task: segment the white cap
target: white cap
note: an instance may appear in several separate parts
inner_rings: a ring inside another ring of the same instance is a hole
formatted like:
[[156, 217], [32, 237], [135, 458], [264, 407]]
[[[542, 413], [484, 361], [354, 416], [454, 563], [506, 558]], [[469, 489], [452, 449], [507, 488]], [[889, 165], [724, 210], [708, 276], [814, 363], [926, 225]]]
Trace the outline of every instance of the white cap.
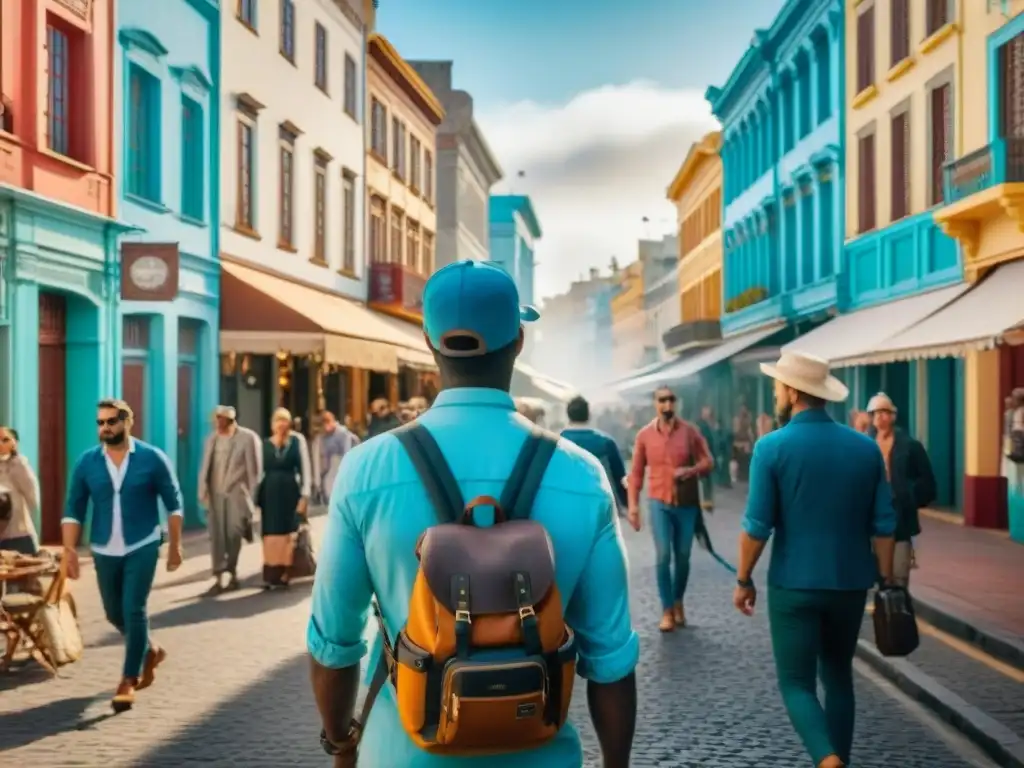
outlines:
[[888, 411], [894, 414], [897, 414], [897, 409], [888, 395], [883, 392], [879, 392], [870, 399], [866, 410], [870, 415], [878, 411]]

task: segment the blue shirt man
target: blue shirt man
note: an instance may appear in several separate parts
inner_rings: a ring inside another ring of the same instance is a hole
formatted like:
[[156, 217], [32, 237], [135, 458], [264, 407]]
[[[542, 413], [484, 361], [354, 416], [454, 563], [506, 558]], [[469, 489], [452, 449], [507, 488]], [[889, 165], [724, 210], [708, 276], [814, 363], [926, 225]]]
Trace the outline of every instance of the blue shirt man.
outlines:
[[[360, 661], [367, 651], [365, 633], [371, 596], [376, 595], [389, 636], [396, 636], [405, 623], [418, 563], [415, 551], [420, 535], [437, 520], [411, 461], [395, 434], [385, 434], [346, 453], [334, 490], [314, 588], [307, 642], [313, 661], [313, 688], [323, 720], [325, 749], [337, 755], [334, 766], [354, 766], [357, 729], [350, 729]], [[520, 307], [515, 284], [505, 271], [485, 263], [459, 261], [434, 273], [424, 289], [424, 328], [440, 372], [443, 391], [419, 420], [438, 444], [465, 498], [499, 496], [532, 425], [515, 411], [509, 391], [514, 363], [524, 341], [521, 323], [537, 319], [536, 309]], [[630, 620], [626, 561], [608, 478], [596, 459], [569, 442], [560, 440], [540, 486], [532, 517], [549, 531], [566, 622], [576, 633], [579, 654], [578, 673], [589, 680], [589, 697], [609, 768], [628, 767], [635, 716], [635, 671], [640, 647]], [[391, 685], [384, 686], [374, 704], [359, 745], [359, 766], [430, 768], [453, 766], [559, 768], [583, 765], [577, 731], [569, 723], [544, 746], [528, 751], [474, 758], [434, 755], [417, 749], [401, 726]], [[382, 651], [379, 637], [371, 652], [370, 669], [374, 669]]]
[[607, 475], [620, 510], [628, 508], [628, 502], [624, 480], [626, 474], [623, 460], [617, 444], [609, 435], [589, 425], [590, 417], [589, 403], [581, 396], [576, 396], [568, 404], [566, 410], [569, 425], [561, 431], [561, 436], [578, 445], [596, 458], [602, 465]]

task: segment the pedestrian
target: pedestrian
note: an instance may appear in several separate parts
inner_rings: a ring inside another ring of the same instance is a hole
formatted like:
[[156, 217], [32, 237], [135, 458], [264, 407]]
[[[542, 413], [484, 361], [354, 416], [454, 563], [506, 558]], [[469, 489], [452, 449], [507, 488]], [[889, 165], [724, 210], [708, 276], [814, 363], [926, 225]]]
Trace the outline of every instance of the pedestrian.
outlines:
[[[891, 584], [896, 514], [882, 456], [873, 440], [833, 421], [825, 409], [826, 402], [844, 402], [848, 396], [848, 387], [830, 374], [827, 361], [795, 351], [783, 354], [776, 364], [761, 364], [762, 371], [774, 380], [777, 417], [780, 428], [756, 442], [752, 458], [748, 500], [743, 518], [734, 606], [746, 615], [753, 615], [757, 597], [752, 574], [770, 536], [775, 534], [768, 574], [768, 615], [779, 688], [791, 722], [818, 768], [839, 768], [850, 763], [855, 710], [852, 664], [869, 589], [880, 577]], [[818, 676], [824, 691], [824, 709], [817, 696]]]
[[122, 675], [111, 704], [115, 712], [124, 712], [134, 705], [136, 692], [153, 685], [156, 667], [164, 661], [168, 653], [150, 637], [147, 605], [164, 535], [158, 506], [161, 501], [167, 513], [169, 543], [166, 568], [171, 573], [179, 568], [183, 558], [181, 542], [183, 503], [180, 487], [168, 457], [158, 448], [131, 436], [134, 417], [131, 407], [122, 400], [109, 398], [99, 401], [96, 420], [100, 445], [85, 451], [77, 461], [72, 474], [62, 526], [63, 551], [68, 577], [76, 580], [81, 572], [76, 548], [91, 505], [90, 545], [105, 617], [125, 637], [125, 654]]
[[921, 533], [918, 510], [932, 504], [936, 495], [936, 481], [928, 455], [923, 445], [896, 425], [897, 410], [891, 399], [883, 391], [871, 398], [866, 409], [872, 420], [874, 438], [883, 455], [897, 515], [894, 552], [893, 579], [896, 584], [905, 588], [909, 585], [910, 571], [917, 561], [913, 538]]
[[265, 590], [287, 588], [289, 581], [289, 569], [292, 564], [299, 526], [306, 521], [312, 484], [312, 471], [309, 451], [305, 436], [291, 429], [292, 419], [290, 412], [284, 408], [277, 408], [272, 416], [271, 435], [263, 444], [263, 474], [257, 493], [257, 505], [260, 509], [263, 552], [263, 585]]
[[566, 413], [569, 424], [560, 432], [561, 436], [578, 445], [599, 460], [607, 475], [620, 511], [624, 511], [629, 507], [625, 481], [626, 472], [621, 454], [614, 440], [607, 434], [590, 426], [590, 407], [586, 399], [581, 396], [576, 396], [567, 404]]
[[[238, 590], [237, 565], [243, 540], [251, 541], [254, 512], [254, 497], [262, 475], [262, 449], [259, 438], [255, 432], [237, 424], [235, 407], [220, 404], [214, 411], [214, 430], [205, 442], [198, 480], [199, 502], [208, 511], [207, 524], [211, 542], [212, 573], [214, 581], [207, 594], [213, 596], [225, 591]], [[222, 579], [226, 573], [227, 583]]]
[[[713, 461], [717, 464], [716, 447], [718, 440], [718, 424], [714, 414], [714, 409], [709, 405], [704, 405], [701, 410], [700, 416], [696, 424], [711, 452]], [[701, 501], [702, 509], [712, 513], [714, 509], [714, 500], [715, 480], [714, 471], [701, 475]]]
[[336, 416], [330, 411], [325, 410], [321, 415], [322, 433], [315, 439], [312, 451], [312, 457], [314, 468], [314, 483], [323, 502], [327, 503], [337, 475], [338, 468], [345, 454], [360, 442], [359, 438], [345, 426], [338, 423]]
[[871, 429], [872, 423], [870, 414], [865, 411], [854, 409], [851, 413], [851, 425], [854, 430], [862, 434], [868, 435]]
[[18, 452], [18, 432], [9, 426], [0, 426], [0, 493], [8, 494], [11, 507], [6, 526], [0, 520], [0, 549], [18, 552], [30, 556], [35, 555], [39, 548], [38, 535], [32, 518], [38, 507], [40, 495], [38, 480], [27, 458]]
[[697, 427], [676, 416], [677, 398], [668, 387], [659, 387], [654, 394], [656, 417], [640, 430], [635, 439], [632, 465], [628, 483], [628, 519], [636, 531], [641, 530], [640, 493], [644, 486], [645, 472], [650, 469], [648, 497], [652, 532], [656, 550], [656, 574], [662, 613], [659, 630], [665, 633], [686, 625], [684, 599], [689, 576], [692, 545], [700, 514], [699, 478], [713, 470], [714, 462], [709, 448]]
[[[486, 716], [480, 713], [480, 687], [467, 675], [462, 695], [445, 699], [445, 718], [466, 714], [451, 737], [477, 736], [480, 756], [461, 756], [434, 746], [432, 754], [417, 745], [440, 735], [440, 692], [424, 700], [409, 639], [435, 620], [442, 622], [431, 636], [450, 638], [455, 619], [450, 609], [431, 599], [423, 603], [414, 596], [432, 595], [424, 573], [436, 567], [430, 578], [446, 597], [451, 582], [467, 584], [460, 627], [473, 626], [460, 643], [485, 642], [489, 616], [471, 614], [480, 605], [522, 605], [521, 621], [512, 609], [513, 651], [519, 653], [536, 617], [562, 605], [561, 601], [534, 610], [529, 598], [548, 581], [567, 597], [563, 624], [545, 624], [562, 632], [567, 624], [575, 635], [578, 673], [589, 680], [587, 698], [606, 768], [628, 767], [636, 714], [635, 668], [640, 648], [630, 621], [626, 560], [608, 480], [597, 459], [568, 441], [539, 430], [518, 415], [509, 392], [515, 360], [525, 342], [521, 323], [539, 317], [533, 308], [519, 308], [517, 287], [507, 272], [484, 262], [463, 261], [441, 268], [430, 277], [423, 292], [424, 328], [439, 370], [442, 390], [416, 424], [356, 447], [346, 456], [331, 503], [314, 589], [307, 638], [312, 660], [312, 684], [323, 724], [321, 743], [339, 768], [359, 765], [411, 768], [559, 768], [583, 765], [581, 742], [574, 727], [555, 728], [565, 716], [571, 682], [564, 655], [550, 657], [550, 664], [563, 664], [564, 679], [527, 666], [512, 688], [551, 683], [550, 694], [509, 705], [497, 691], [508, 685], [508, 674], [496, 668], [483, 695], [497, 698]], [[384, 636], [397, 639], [398, 694], [389, 682], [379, 637], [372, 651], [373, 683], [359, 719], [353, 722], [354, 702], [360, 685], [359, 662], [366, 651], [365, 618], [374, 594], [379, 605]], [[435, 524], [462, 515], [493, 537], [494, 545], [446, 558], [431, 553], [435, 534], [456, 545], [467, 535], [460, 526]], [[432, 667], [441, 685], [443, 670], [478, 669], [487, 652], [453, 666], [455, 640]], [[509, 479], [525, 445], [545, 452], [549, 465], [521, 464], [521, 483]], [[528, 727], [535, 738], [519, 740], [516, 752], [486, 746]], [[536, 576], [514, 590], [512, 579], [492, 578], [507, 565], [510, 574], [524, 568]], [[500, 499], [511, 491], [526, 498], [499, 516]], [[405, 446], [413, 438], [430, 445], [431, 460]], [[514, 548], [500, 545], [512, 532], [518, 527], [524, 538]], [[489, 563], [487, 577], [457, 573], [481, 570]], [[470, 512], [463, 513], [462, 495], [472, 499]], [[422, 477], [430, 477], [434, 492], [425, 492]], [[501, 524], [504, 514], [525, 518]], [[538, 527], [543, 547], [535, 549]]]
[[392, 410], [390, 404], [386, 398], [376, 398], [371, 404], [367, 430], [367, 440], [401, 426], [399, 418]]

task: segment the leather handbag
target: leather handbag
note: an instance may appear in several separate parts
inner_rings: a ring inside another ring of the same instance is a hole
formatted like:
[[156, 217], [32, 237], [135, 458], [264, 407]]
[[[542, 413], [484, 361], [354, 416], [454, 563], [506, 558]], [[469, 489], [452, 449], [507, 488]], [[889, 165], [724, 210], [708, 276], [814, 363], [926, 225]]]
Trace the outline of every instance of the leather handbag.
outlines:
[[298, 530], [292, 562], [289, 572], [290, 579], [299, 579], [315, 576], [317, 566], [314, 554], [308, 525], [302, 524]]
[[[674, 499], [676, 507], [692, 507], [701, 508], [700, 485], [700, 474], [694, 474], [688, 477], [675, 479]], [[683, 428], [688, 430], [689, 452], [689, 461], [687, 466], [694, 466], [696, 461], [695, 443], [693, 429], [686, 424]]]
[[906, 657], [919, 647], [919, 635], [912, 600], [907, 590], [903, 587], [893, 586], [879, 588], [875, 593], [873, 619], [876, 646], [882, 655], [888, 657]]

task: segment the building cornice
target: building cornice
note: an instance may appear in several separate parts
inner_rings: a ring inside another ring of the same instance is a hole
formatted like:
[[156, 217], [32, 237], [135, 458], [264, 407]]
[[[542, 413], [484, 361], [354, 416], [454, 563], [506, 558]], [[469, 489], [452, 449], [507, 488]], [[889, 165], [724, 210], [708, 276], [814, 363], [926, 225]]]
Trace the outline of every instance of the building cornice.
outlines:
[[667, 199], [673, 202], [678, 202], [687, 186], [699, 168], [709, 159], [718, 157], [721, 145], [721, 131], [712, 131], [707, 134], [699, 141], [692, 145], [684, 161], [667, 189]]
[[445, 113], [443, 106], [423, 80], [401, 56], [391, 43], [381, 34], [374, 32], [369, 35], [367, 44], [370, 57], [382, 67], [393, 82], [407, 94], [416, 106], [434, 126], [440, 126], [444, 119]]

